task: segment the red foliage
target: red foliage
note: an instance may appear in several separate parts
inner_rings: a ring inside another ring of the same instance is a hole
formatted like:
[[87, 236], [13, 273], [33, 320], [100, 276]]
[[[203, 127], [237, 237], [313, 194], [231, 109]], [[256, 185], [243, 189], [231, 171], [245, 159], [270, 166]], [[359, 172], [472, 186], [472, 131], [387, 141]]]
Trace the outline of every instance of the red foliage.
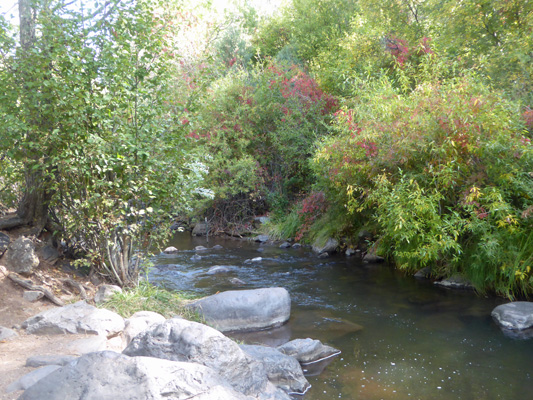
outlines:
[[526, 127], [529, 131], [529, 132], [533, 132], [533, 109], [529, 107], [526, 107], [526, 109], [522, 115], [522, 119], [524, 120]]
[[324, 192], [313, 192], [302, 201], [302, 208], [298, 211], [298, 215], [303, 219], [303, 221], [300, 229], [295, 237], [296, 242], [297, 241], [301, 240], [304, 235], [309, 229], [314, 221], [326, 211], [328, 206]]

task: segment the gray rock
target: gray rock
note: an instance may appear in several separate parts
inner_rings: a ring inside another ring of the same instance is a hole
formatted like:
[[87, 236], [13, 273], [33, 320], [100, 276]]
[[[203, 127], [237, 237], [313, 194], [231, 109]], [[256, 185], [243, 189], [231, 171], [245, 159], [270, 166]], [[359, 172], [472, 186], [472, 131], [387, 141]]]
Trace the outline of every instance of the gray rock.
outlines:
[[195, 225], [192, 231], [192, 235], [195, 236], [206, 236], [207, 232], [207, 224], [203, 222], [200, 222]]
[[322, 253], [321, 252], [318, 256], [319, 259], [325, 259], [330, 257], [330, 254], [326, 252]]
[[255, 344], [271, 347], [276, 347], [286, 343], [291, 339], [292, 332], [290, 324], [285, 324], [279, 327], [265, 330], [250, 332], [235, 332], [228, 335], [239, 342]]
[[[61, 368], [61, 366], [55, 365], [47, 365], [30, 372], [22, 377], [16, 381], [7, 386], [6, 393], [10, 393], [16, 391], [25, 390], [32, 386], [45, 377], [46, 377], [56, 370]], [[43, 398], [49, 398], [45, 397], [40, 397]]]
[[213, 250], [222, 250], [223, 248], [224, 247], [220, 245], [216, 245], [211, 248]]
[[259, 361], [265, 366], [269, 381], [279, 388], [290, 394], [304, 394], [310, 388], [310, 384], [304, 376], [302, 369], [298, 361], [293, 357], [285, 355], [275, 348], [255, 345], [241, 345], [240, 347], [245, 353]]
[[208, 324], [223, 332], [238, 331], [252, 331], [266, 329], [283, 325], [290, 317], [291, 302], [289, 293], [283, 288], [264, 288], [260, 289], [222, 292], [196, 301], [187, 305], [204, 317]]
[[336, 239], [330, 238], [324, 243], [323, 241], [317, 241], [313, 244], [312, 249], [314, 252], [319, 254], [324, 253], [334, 253], [337, 249], [339, 245], [339, 243]]
[[211, 368], [230, 383], [234, 389], [244, 394], [256, 396], [265, 389], [267, 382], [266, 372], [263, 365], [246, 355], [237, 344], [215, 329], [202, 324], [178, 318], [173, 318], [150, 328], [134, 338], [123, 353], [130, 356], [142, 356], [153, 357], [175, 361], [186, 361], [201, 364]]
[[356, 250], [352, 248], [347, 248], [345, 252], [345, 255], [348, 257], [350, 257], [356, 254]]
[[369, 263], [380, 263], [384, 262], [384, 258], [378, 255], [371, 251], [370, 251], [364, 255], [363, 260], [364, 262]]
[[26, 301], [33, 302], [37, 301], [44, 297], [44, 293], [39, 291], [24, 291], [23, 293], [23, 297]]
[[262, 261], [262, 257], [256, 257], [254, 258], [245, 260], [244, 263], [247, 264], [260, 262]]
[[47, 262], [51, 264], [53, 264], [56, 262], [60, 255], [57, 249], [51, 245], [47, 245], [42, 249], [41, 254], [43, 259]]
[[237, 278], [234, 277], [229, 280], [231, 284], [235, 285], [236, 286], [242, 286], [246, 284], [245, 282], [238, 278]]
[[55, 371], [26, 390], [20, 398], [22, 400], [64, 400], [69, 399], [102, 400], [124, 399], [133, 400], [162, 400], [167, 399], [182, 400], [200, 397], [207, 393], [221, 393], [220, 397], [203, 397], [204, 399], [235, 400], [250, 399], [231, 389], [227, 382], [211, 369], [200, 364], [179, 362], [145, 357], [130, 357], [117, 353], [106, 351], [84, 355], [74, 362]]
[[16, 337], [19, 335], [14, 330], [4, 327], [0, 326], [0, 341], [11, 339]]
[[533, 327], [533, 302], [518, 301], [504, 304], [498, 306], [492, 311], [491, 315], [500, 327], [511, 330], [524, 330]]
[[292, 246], [293, 249], [299, 249], [303, 246], [299, 243], [294, 243]]
[[122, 289], [119, 286], [113, 285], [104, 284], [99, 287], [94, 297], [94, 300], [96, 304], [98, 304], [103, 303], [108, 301], [112, 298], [115, 293], [122, 293]]
[[279, 248], [283, 249], [288, 248], [292, 247], [290, 246], [292, 245], [288, 242], [282, 242], [284, 243], [280, 244]]
[[31, 274], [34, 268], [36, 268], [39, 264], [39, 260], [35, 252], [35, 244], [29, 239], [24, 237], [20, 237], [8, 246], [6, 258], [7, 266], [11, 271], [21, 274]]
[[196, 254], [191, 257], [191, 261], [198, 261], [202, 259], [202, 256], [201, 256], [197, 254]]
[[434, 282], [435, 285], [447, 288], [455, 289], [470, 290], [474, 290], [474, 287], [469, 281], [464, 278], [460, 276], [456, 275], [442, 280]]
[[73, 341], [67, 344], [66, 347], [69, 353], [79, 355], [100, 351], [107, 350], [107, 338], [103, 335], [91, 335], [89, 337]]
[[43, 366], [51, 365], [64, 366], [77, 359], [77, 357], [70, 355], [38, 355], [27, 358], [25, 366], [27, 367], [31, 367], [35, 368]]
[[2, 256], [7, 249], [9, 245], [10, 241], [10, 239], [8, 235], [4, 233], [0, 232], [0, 257]]
[[316, 362], [331, 357], [335, 356], [341, 353], [340, 351], [332, 347], [322, 344], [319, 340], [315, 340], [308, 338], [304, 339], [296, 339], [276, 348], [280, 351], [285, 354], [296, 358], [300, 363], [304, 364]]
[[206, 273], [206, 274], [210, 275], [223, 274], [231, 272], [229, 271], [231, 270], [227, 267], [223, 266], [212, 266]]
[[176, 254], [180, 251], [176, 248], [177, 247], [172, 246], [165, 248], [163, 251], [163, 253], [168, 254]]
[[204, 246], [196, 246], [195, 249], [195, 251], [206, 251], [209, 249]]
[[431, 269], [430, 267], [426, 267], [421, 269], [414, 274], [414, 277], [420, 279], [426, 279], [430, 277], [431, 273]]
[[259, 235], [254, 238], [255, 243], [256, 242], [264, 243], [267, 242], [269, 240], [269, 236], [267, 235]]
[[100, 334], [108, 337], [113, 336], [121, 332], [124, 328], [124, 319], [115, 313], [105, 309], [99, 309], [93, 306], [89, 305], [84, 301], [81, 301], [62, 307], [46, 310], [24, 321], [22, 326], [28, 333], [35, 334], [75, 334], [79, 333]]
[[123, 334], [125, 340], [127, 345], [132, 341], [134, 337], [143, 332], [150, 327], [163, 322], [167, 319], [165, 317], [157, 313], [149, 311], [141, 311], [134, 314], [129, 318], [125, 322], [125, 328]]

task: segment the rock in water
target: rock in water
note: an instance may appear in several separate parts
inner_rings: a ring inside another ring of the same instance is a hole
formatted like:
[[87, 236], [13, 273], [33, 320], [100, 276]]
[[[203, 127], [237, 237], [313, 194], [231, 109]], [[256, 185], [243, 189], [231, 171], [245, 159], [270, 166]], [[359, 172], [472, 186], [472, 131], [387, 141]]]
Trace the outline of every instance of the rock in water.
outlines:
[[39, 264], [39, 260], [35, 252], [35, 244], [29, 239], [24, 237], [20, 237], [9, 245], [7, 252], [7, 267], [12, 271], [21, 274], [30, 274]]
[[253, 345], [240, 345], [241, 349], [247, 354], [259, 361], [265, 366], [268, 378], [273, 384], [286, 392], [290, 394], [304, 394], [310, 388], [310, 384], [304, 376], [302, 369], [298, 361], [293, 357], [285, 355], [275, 348], [265, 346]]
[[176, 254], [180, 251], [176, 248], [177, 247], [172, 246], [165, 248], [163, 251], [163, 253], [168, 254]]
[[[210, 368], [194, 363], [179, 362], [145, 357], [130, 357], [117, 353], [106, 351], [87, 354], [74, 362], [51, 373], [27, 389], [19, 399], [24, 400], [63, 400], [67, 399], [106, 400], [126, 399], [131, 400], [156, 400], [173, 399], [180, 400], [200, 398], [214, 400], [249, 400], [250, 398], [239, 393], [232, 389], [228, 383]], [[203, 397], [205, 394], [216, 394], [212, 396]]]
[[337, 249], [339, 245], [339, 243], [336, 239], [330, 238], [324, 243], [320, 241], [317, 241], [313, 244], [312, 249], [315, 253], [321, 254], [324, 253], [334, 253]]
[[513, 330], [524, 330], [533, 327], [533, 302], [519, 301], [503, 304], [498, 306], [493, 310], [491, 314], [494, 320], [503, 328]]
[[130, 356], [140, 356], [153, 357], [175, 361], [186, 361], [204, 365], [212, 369], [229, 382], [236, 391], [249, 395], [257, 396], [265, 390], [268, 382], [264, 366], [244, 353], [235, 342], [226, 337], [220, 332], [208, 326], [179, 318], [173, 318], [162, 323], [151, 327], [134, 338], [123, 353]]
[[278, 350], [285, 354], [296, 358], [299, 362], [303, 364], [316, 362], [340, 354], [340, 351], [332, 347], [323, 344], [318, 340], [308, 339], [296, 339], [278, 347]]
[[205, 318], [206, 322], [222, 332], [239, 331], [255, 331], [280, 326], [289, 320], [290, 316], [291, 302], [289, 293], [283, 288], [260, 288], [262, 289], [228, 291], [209, 296], [194, 302], [188, 306]]
[[123, 318], [111, 311], [104, 309], [99, 309], [86, 303], [85, 301], [81, 301], [62, 307], [50, 309], [42, 312], [24, 321], [22, 326], [28, 333], [48, 335], [51, 334], [71, 334], [84, 333], [100, 335], [111, 337], [123, 331], [125, 324]]

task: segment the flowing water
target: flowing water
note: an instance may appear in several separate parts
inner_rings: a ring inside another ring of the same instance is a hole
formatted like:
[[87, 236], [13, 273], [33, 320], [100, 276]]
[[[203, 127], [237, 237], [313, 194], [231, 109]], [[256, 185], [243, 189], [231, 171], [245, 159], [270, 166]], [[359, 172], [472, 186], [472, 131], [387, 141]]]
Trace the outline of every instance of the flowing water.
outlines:
[[[249, 242], [217, 239], [193, 238], [186, 234], [178, 234], [170, 244], [181, 250], [178, 254], [157, 256], [149, 280], [167, 288], [204, 295], [239, 288], [230, 282], [231, 277], [243, 280], [242, 289], [282, 286], [290, 292], [292, 302], [291, 319], [282, 329], [253, 336], [238, 336], [241, 340], [274, 344], [291, 339], [312, 337], [341, 350], [342, 354], [331, 361], [323, 371], [307, 370], [312, 387], [302, 400], [319, 400], [340, 399], [357, 400], [402, 399], [524, 400], [533, 398], [533, 340], [519, 340], [504, 336], [489, 315], [496, 305], [504, 303], [505, 299], [480, 297], [471, 292], [440, 289], [428, 282], [407, 277], [383, 264], [364, 264], [356, 258], [335, 257], [320, 260], [308, 249], [280, 249], [276, 246], [262, 245]], [[209, 268], [216, 265], [226, 266], [230, 270], [227, 274], [205, 275]], [[195, 252], [195, 246], [211, 247], [218, 244], [224, 249]], [[263, 259], [257, 262], [244, 262], [257, 256]]]

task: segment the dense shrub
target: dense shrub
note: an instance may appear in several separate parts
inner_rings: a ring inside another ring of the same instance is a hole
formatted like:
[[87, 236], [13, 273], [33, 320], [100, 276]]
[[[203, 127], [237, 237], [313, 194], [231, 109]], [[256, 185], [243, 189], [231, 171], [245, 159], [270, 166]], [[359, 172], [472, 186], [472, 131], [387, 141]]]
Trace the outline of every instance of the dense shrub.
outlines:
[[[348, 212], [360, 219], [362, 215], [379, 226], [381, 249], [402, 268], [413, 271], [424, 266], [431, 266], [435, 274], [463, 273], [481, 290], [492, 289], [509, 296], [521, 292], [526, 293], [533, 288], [533, 277], [530, 273], [533, 257], [532, 237], [530, 233], [533, 227], [533, 148], [525, 133], [519, 107], [503, 100], [470, 74], [457, 79], [425, 79], [412, 91], [402, 95], [386, 78], [368, 85], [351, 107], [337, 111], [335, 125], [336, 135], [326, 140], [315, 158], [315, 166], [323, 185], [336, 202], [346, 205]], [[427, 57], [425, 71], [431, 66], [438, 70], [436, 57]]]

